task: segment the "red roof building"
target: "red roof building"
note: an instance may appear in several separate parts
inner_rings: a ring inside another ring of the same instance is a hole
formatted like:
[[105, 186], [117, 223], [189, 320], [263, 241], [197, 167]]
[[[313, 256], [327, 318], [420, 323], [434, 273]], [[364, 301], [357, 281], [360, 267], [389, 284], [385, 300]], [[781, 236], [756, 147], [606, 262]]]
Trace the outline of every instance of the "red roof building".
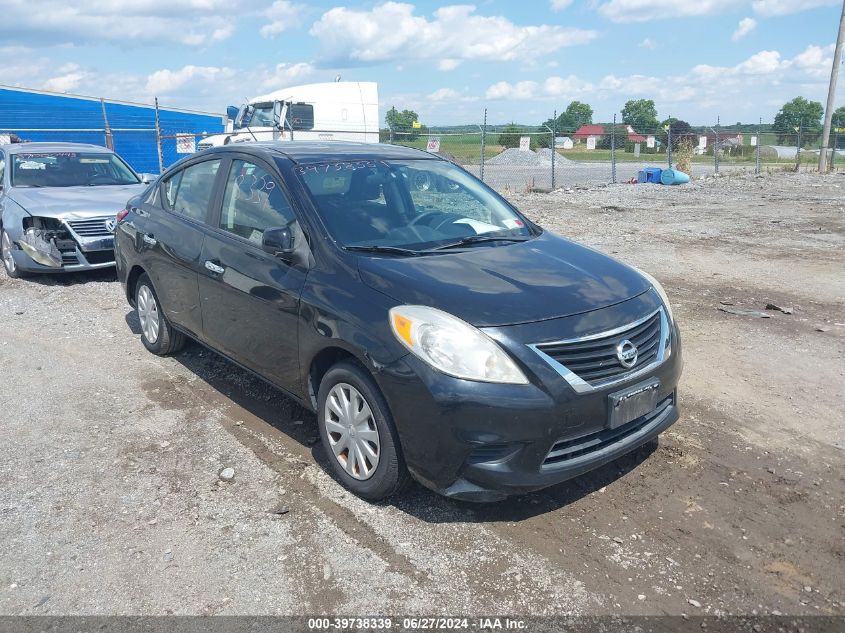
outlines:
[[589, 137], [600, 137], [604, 135], [604, 126], [589, 124], [587, 125], [583, 125], [573, 134], [572, 138], [579, 140], [585, 140]]
[[[605, 135], [605, 129], [604, 125], [588, 124], [580, 127], [571, 137], [574, 139], [583, 141], [590, 137], [601, 137]], [[627, 137], [629, 141], [636, 143], [643, 143], [647, 141], [646, 137], [635, 132], [629, 124], [627, 127]]]

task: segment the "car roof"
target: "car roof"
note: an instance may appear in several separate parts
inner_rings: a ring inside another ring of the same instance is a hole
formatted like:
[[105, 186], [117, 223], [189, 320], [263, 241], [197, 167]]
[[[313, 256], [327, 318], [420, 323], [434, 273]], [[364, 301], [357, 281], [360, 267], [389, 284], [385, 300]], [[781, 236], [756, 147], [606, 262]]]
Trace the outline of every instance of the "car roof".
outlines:
[[6, 152], [10, 154], [22, 153], [41, 152], [47, 153], [54, 152], [83, 151], [95, 153], [99, 152], [104, 153], [114, 153], [105, 147], [92, 144], [74, 143], [42, 142], [25, 142], [19, 143], [7, 144], [0, 146]]
[[206, 151], [225, 151], [261, 153], [267, 155], [283, 155], [298, 164], [316, 163], [334, 161], [362, 160], [419, 159], [442, 160], [438, 157], [422, 150], [389, 144], [360, 143], [337, 141], [322, 142], [270, 141], [257, 141], [232, 144]]

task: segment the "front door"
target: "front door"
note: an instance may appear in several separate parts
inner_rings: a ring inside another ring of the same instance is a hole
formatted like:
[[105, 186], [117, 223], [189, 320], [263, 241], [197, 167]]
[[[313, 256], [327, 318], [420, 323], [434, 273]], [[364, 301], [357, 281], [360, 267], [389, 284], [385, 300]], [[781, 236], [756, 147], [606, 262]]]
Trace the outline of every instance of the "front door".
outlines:
[[308, 270], [304, 267], [286, 262], [264, 251], [261, 246], [263, 230], [270, 227], [290, 227], [295, 241], [304, 239], [279, 177], [270, 167], [252, 158], [234, 158], [225, 180], [221, 208], [213, 217], [214, 226], [206, 235], [201, 258], [203, 265], [199, 278], [204, 337], [212, 346], [282, 387], [295, 392], [299, 390], [299, 366], [297, 328], [299, 296]]

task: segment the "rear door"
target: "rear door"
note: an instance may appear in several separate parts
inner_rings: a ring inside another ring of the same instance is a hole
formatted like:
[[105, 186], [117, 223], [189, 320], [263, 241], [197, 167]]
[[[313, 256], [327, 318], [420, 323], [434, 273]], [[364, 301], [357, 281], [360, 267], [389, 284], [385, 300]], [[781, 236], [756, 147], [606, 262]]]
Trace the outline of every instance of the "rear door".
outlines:
[[197, 274], [202, 268], [202, 247], [216, 190], [219, 170], [223, 161], [219, 157], [206, 160], [193, 162], [164, 179], [160, 185], [159, 192], [152, 203], [145, 203], [139, 219], [139, 233], [136, 238], [146, 269], [149, 273], [167, 318], [177, 326], [196, 336], [202, 333], [202, 317]]
[[296, 243], [304, 245], [304, 237], [282, 179], [273, 167], [247, 154], [236, 154], [222, 179], [222, 197], [203, 245], [199, 278], [204, 337], [214, 347], [275, 383], [291, 391], [299, 391], [299, 368], [297, 328], [299, 298], [307, 270], [305, 266], [288, 263], [264, 251], [261, 246], [263, 230], [270, 227], [290, 227]]

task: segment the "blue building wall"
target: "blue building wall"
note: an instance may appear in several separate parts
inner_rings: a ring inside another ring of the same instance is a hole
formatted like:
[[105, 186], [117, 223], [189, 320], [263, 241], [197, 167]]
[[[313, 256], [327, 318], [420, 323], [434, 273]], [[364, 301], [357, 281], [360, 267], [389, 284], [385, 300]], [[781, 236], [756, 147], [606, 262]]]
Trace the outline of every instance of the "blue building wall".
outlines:
[[[106, 146], [106, 136], [104, 130], [103, 107], [100, 100], [95, 98], [27, 90], [0, 86], [0, 134], [13, 133], [28, 141], [79, 142]], [[155, 129], [155, 106], [105, 100], [105, 110], [112, 136], [114, 149], [138, 172], [159, 173], [159, 166]], [[207, 134], [219, 133], [224, 129], [222, 115], [164, 108], [160, 106], [159, 115], [164, 163], [165, 167], [185, 156], [177, 151], [176, 134], [194, 135], [195, 141]]]

